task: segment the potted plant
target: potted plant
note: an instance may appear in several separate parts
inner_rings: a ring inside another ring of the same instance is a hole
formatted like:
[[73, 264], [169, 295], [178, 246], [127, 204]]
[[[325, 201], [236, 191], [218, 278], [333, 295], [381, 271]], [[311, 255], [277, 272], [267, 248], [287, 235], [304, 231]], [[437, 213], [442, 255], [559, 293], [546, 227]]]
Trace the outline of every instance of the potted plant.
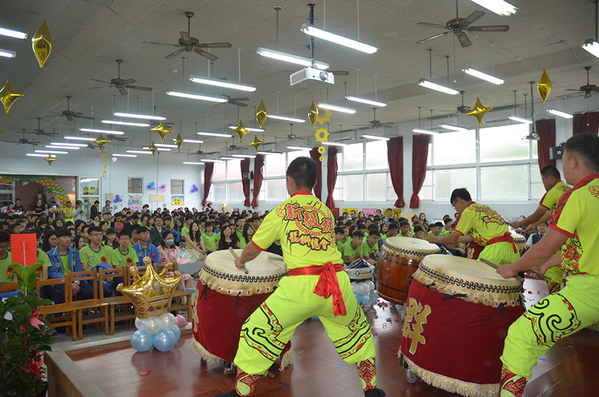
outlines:
[[41, 261], [27, 267], [17, 263], [11, 264], [12, 270], [16, 273], [20, 290], [16, 296], [11, 297], [0, 303], [0, 385], [0, 397], [45, 396], [48, 383], [44, 380], [41, 372], [44, 352], [50, 350], [51, 337], [45, 334], [49, 327], [47, 322], [39, 319], [39, 306], [53, 304], [50, 300], [38, 298], [35, 294], [35, 283], [38, 268], [42, 265]]

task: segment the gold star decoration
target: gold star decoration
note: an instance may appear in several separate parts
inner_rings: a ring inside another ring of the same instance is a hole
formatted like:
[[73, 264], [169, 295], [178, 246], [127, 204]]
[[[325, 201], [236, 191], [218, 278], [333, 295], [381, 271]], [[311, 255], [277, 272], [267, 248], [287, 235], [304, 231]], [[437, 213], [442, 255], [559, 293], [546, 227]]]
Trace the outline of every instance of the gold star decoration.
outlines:
[[15, 101], [20, 98], [24, 96], [24, 94], [19, 93], [13, 89], [13, 88], [9, 78], [6, 83], [0, 92], [0, 100], [3, 102], [6, 113], [8, 116], [9, 110]]
[[319, 130], [318, 128], [315, 134], [316, 140], [319, 142], [323, 142], [327, 141], [329, 134], [328, 130], [325, 128], [320, 128]]
[[174, 271], [175, 277], [167, 277], [167, 271], [172, 270], [173, 264], [168, 262], [160, 274], [156, 273], [149, 257], [145, 257], [143, 260], [146, 266], [146, 271], [142, 277], [137, 276], [137, 267], [133, 265], [130, 269], [134, 275], [135, 281], [130, 286], [124, 287], [122, 283], [117, 286], [117, 290], [130, 299], [135, 307], [137, 317], [144, 318], [155, 316], [170, 312], [171, 307], [172, 295], [176, 290], [181, 278], [181, 273], [178, 271]]
[[42, 24], [35, 33], [32, 39], [32, 48], [36, 58], [42, 69], [49, 56], [52, 50], [52, 38], [48, 29], [45, 19], [44, 19]]
[[313, 126], [314, 128], [319, 114], [319, 109], [316, 104], [312, 101], [309, 109], [308, 116]]
[[322, 124], [323, 124], [326, 122], [330, 122], [332, 113], [330, 110], [326, 109], [324, 109], [324, 116], [321, 116], [319, 111], [319, 113], [316, 122]]
[[242, 142], [244, 135], [245, 135], [250, 131], [247, 131], [244, 127], [242, 120], [241, 119], [239, 123], [237, 126], [234, 130], [238, 135], [240, 140], [240, 144]]
[[51, 157], [49, 154], [47, 158], [44, 158], [44, 160], [48, 162], [49, 166], [49, 168], [51, 167], [53, 162], [57, 160], [56, 159], [55, 157]]
[[111, 142], [111, 140], [107, 139], [101, 134], [100, 134], [94, 142], [98, 145], [100, 153], [101, 151], [102, 153], [104, 144], [107, 143]]
[[249, 144], [249, 145], [254, 147], [257, 153], [259, 150], [260, 145], [264, 143], [264, 142], [259, 140], [259, 139], [256, 135], [252, 143]]
[[161, 142], [164, 143], [164, 140], [165, 136], [169, 134], [174, 132], [166, 127], [163, 120], [162, 120], [158, 126], [151, 129], [151, 131], [153, 131], [157, 132], [161, 139]]
[[180, 135], [180, 133], [178, 133], [177, 138], [175, 140], [175, 144], [177, 145], [178, 149], [179, 153], [183, 142], [183, 140]]
[[552, 89], [552, 83], [544, 68], [543, 73], [537, 85], [538, 91], [543, 101], [543, 105], [544, 105], [548, 97], [550, 92]]
[[478, 120], [479, 124], [479, 126], [482, 126], [482, 121], [487, 112], [488, 112], [494, 109], [493, 108], [483, 105], [479, 98], [477, 96], [477, 100], [474, 106], [471, 111], [467, 112], [466, 114], [474, 117]]
[[261, 100], [261, 102], [257, 109], [256, 115], [256, 119], [258, 122], [260, 128], [262, 128], [262, 127], [266, 120], [267, 116], [267, 114], [265, 106], [263, 100]]
[[155, 158], [155, 154], [158, 148], [156, 146], [153, 140], [152, 143], [149, 147], [149, 149], [152, 153]]

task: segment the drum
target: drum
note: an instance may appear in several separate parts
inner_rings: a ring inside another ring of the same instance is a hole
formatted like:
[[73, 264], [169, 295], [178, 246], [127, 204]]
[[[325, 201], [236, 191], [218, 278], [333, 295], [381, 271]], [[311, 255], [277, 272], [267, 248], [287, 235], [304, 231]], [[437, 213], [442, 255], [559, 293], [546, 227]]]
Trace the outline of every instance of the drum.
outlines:
[[460, 257], [440, 255], [430, 255], [425, 257], [414, 274], [406, 304], [401, 345], [399, 354], [407, 368], [427, 383], [450, 392], [468, 396], [498, 396], [501, 368], [500, 358], [509, 326], [524, 312], [521, 294], [521, 283], [515, 279], [504, 279], [492, 268], [481, 262]]
[[526, 238], [522, 235], [512, 231], [511, 234], [513, 238], [520, 255], [521, 256], [530, 248], [526, 242]]
[[[233, 362], [237, 349], [241, 327], [245, 321], [273, 291], [281, 278], [287, 275], [282, 256], [266, 252], [262, 252], [253, 260], [246, 263], [247, 274], [235, 267], [234, 258], [228, 250], [214, 252], [206, 257], [204, 265], [199, 274], [199, 280], [192, 312], [194, 341], [192, 345], [202, 358], [210, 362], [222, 362], [222, 360]], [[241, 255], [242, 250], [238, 249], [235, 254]]]
[[409, 279], [418, 268], [420, 261], [427, 255], [439, 253], [440, 251], [439, 247], [424, 240], [397, 236], [387, 238], [382, 248], [377, 267], [377, 287], [380, 296], [389, 301], [402, 305], [405, 301], [408, 293]]

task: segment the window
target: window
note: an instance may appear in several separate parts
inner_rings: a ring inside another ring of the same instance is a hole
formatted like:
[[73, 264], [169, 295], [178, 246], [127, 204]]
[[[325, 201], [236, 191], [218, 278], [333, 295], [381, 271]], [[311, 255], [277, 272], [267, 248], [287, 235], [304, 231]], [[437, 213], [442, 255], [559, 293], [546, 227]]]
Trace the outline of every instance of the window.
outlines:
[[345, 175], [342, 180], [343, 182], [343, 201], [364, 201], [364, 174], [354, 174], [352, 175]]
[[142, 178], [128, 178], [128, 193], [139, 194], [143, 193], [142, 192], [142, 186], [143, 182]]
[[374, 173], [370, 174], [366, 174], [366, 199], [369, 201], [384, 201], [387, 199], [388, 181], [387, 173]]
[[341, 159], [339, 170], [342, 171], [363, 171], [363, 158], [364, 154], [363, 149], [363, 143], [362, 143], [348, 145], [343, 147], [341, 156], [338, 156], [338, 160]]
[[215, 181], [224, 180], [226, 179], [226, 175], [225, 171], [226, 167], [226, 162], [215, 162], [214, 164], [212, 180]]
[[216, 184], [212, 184], [211, 191], [212, 194], [213, 192], [213, 201], [217, 202], [218, 203], [222, 203], [226, 202], [226, 184], [224, 183], [214, 183]]
[[285, 154], [272, 154], [264, 156], [265, 160], [264, 171], [264, 177], [284, 176], [286, 173]]
[[263, 199], [266, 201], [270, 201], [279, 202], [284, 201], [288, 197], [286, 184], [284, 179], [272, 179], [268, 180], [263, 180], [263, 187], [265, 194]]
[[244, 200], [244, 198], [242, 186], [242, 182], [231, 182], [227, 184], [228, 186], [228, 202], [237, 203], [242, 203]]
[[[287, 160], [288, 158], [287, 165], [288, 165], [294, 160], [299, 157], [309, 157], [309, 151], [301, 150], [293, 150], [287, 153]], [[282, 174], [285, 175], [285, 173]]]
[[521, 139], [529, 133], [529, 126], [524, 124], [518, 125], [512, 125], [497, 127], [480, 129], [480, 158], [481, 162], [495, 162], [500, 161], [529, 159], [529, 150], [531, 145], [531, 141]]
[[454, 132], [437, 134], [433, 136], [433, 152], [432, 160], [432, 165], [438, 166], [443, 165], [464, 164], [476, 162], [476, 139], [474, 130], [470, 130], [463, 132]]
[[184, 180], [178, 179], [171, 179], [170, 184], [171, 188], [170, 190], [172, 195], [180, 195], [184, 194]]
[[227, 166], [227, 180], [240, 180], [242, 179], [241, 170], [240, 166], [241, 160], [229, 160], [226, 162]]
[[434, 200], [438, 200], [445, 201], [450, 199], [452, 191], [457, 188], [466, 188], [470, 193], [473, 200], [477, 200], [476, 175], [476, 168], [462, 168], [460, 169], [453, 169], [437, 170], [433, 172], [433, 186]]
[[383, 170], [388, 169], [387, 142], [383, 141], [373, 141], [365, 143], [366, 151], [366, 170]]

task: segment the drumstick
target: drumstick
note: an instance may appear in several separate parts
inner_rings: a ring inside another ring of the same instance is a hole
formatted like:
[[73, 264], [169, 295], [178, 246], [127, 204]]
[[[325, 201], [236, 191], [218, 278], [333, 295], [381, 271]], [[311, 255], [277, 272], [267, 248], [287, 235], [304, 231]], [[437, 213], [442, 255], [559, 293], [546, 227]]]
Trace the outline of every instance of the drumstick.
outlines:
[[[494, 263], [482, 258], [478, 258], [481, 262], [486, 264], [495, 269], [499, 268], [499, 266]], [[516, 279], [521, 282], [525, 282], [524, 281], [523, 277], [520, 276], [516, 274], [516, 275], [512, 276]]]
[[[229, 247], [229, 250], [233, 257], [236, 259], [239, 257], [237, 255], [234, 251], [232, 247]], [[244, 266], [239, 269], [242, 270], [243, 270], [245, 274], [248, 274], [249, 272], [246, 268], [245, 266]]]

